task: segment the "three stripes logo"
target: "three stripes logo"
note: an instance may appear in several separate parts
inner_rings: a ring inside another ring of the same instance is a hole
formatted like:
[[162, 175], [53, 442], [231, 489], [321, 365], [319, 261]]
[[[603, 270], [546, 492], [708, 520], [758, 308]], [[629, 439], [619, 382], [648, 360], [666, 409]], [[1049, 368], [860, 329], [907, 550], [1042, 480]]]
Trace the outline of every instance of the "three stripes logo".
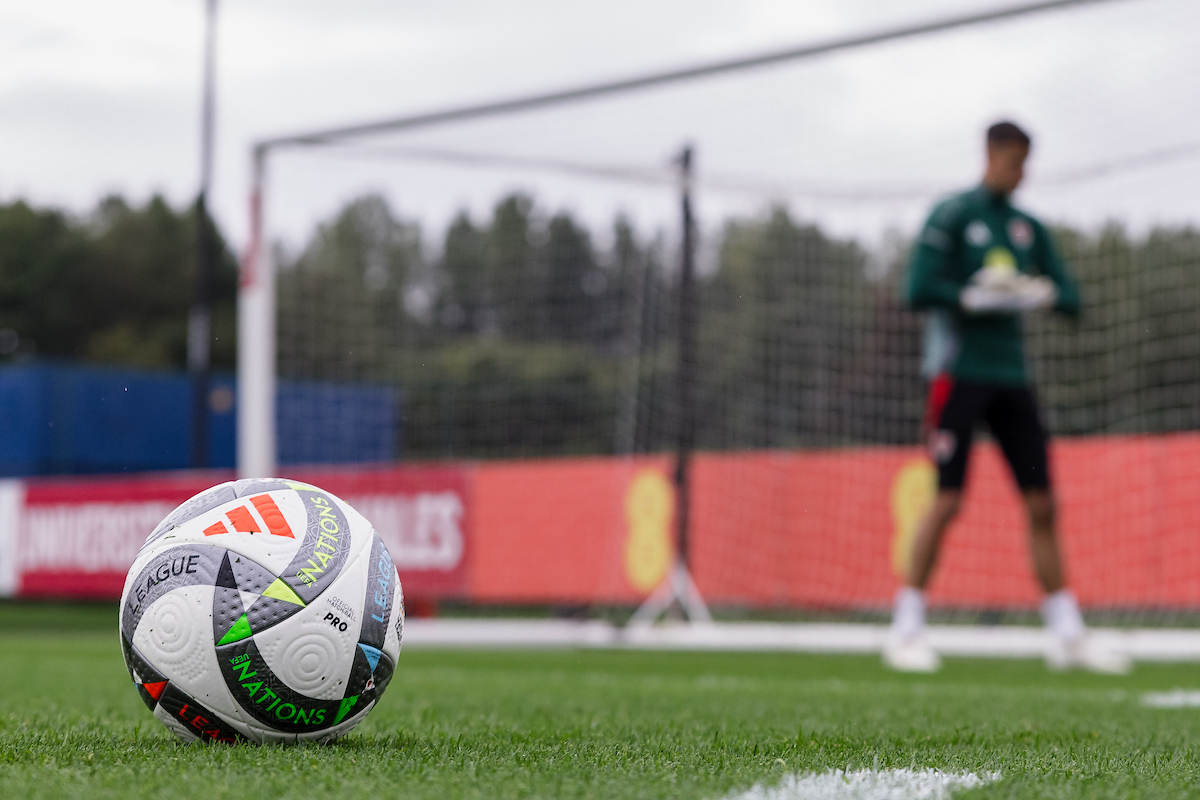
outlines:
[[260, 519], [268, 534], [295, 539], [294, 534], [282, 512], [268, 493], [249, 497], [250, 506], [242, 505], [231, 509], [224, 515], [230, 527], [226, 526], [226, 521], [219, 520], [203, 530], [205, 536], [226, 534], [232, 531], [244, 533], [259, 533], [264, 530], [259, 524]]

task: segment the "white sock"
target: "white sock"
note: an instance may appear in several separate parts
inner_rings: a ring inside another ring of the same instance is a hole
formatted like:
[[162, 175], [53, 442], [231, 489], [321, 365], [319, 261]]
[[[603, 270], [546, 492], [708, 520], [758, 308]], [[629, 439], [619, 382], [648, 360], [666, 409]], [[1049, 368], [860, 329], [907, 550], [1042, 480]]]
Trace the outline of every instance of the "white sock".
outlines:
[[1062, 589], [1046, 596], [1041, 605], [1042, 614], [1046, 625], [1054, 635], [1065, 641], [1073, 641], [1079, 639], [1085, 631], [1085, 626], [1076, 599], [1071, 591], [1067, 589]]
[[903, 640], [909, 640], [915, 637], [924, 630], [926, 622], [926, 606], [923, 592], [917, 588], [906, 586], [898, 590], [895, 599], [893, 618], [891, 629], [894, 635]]

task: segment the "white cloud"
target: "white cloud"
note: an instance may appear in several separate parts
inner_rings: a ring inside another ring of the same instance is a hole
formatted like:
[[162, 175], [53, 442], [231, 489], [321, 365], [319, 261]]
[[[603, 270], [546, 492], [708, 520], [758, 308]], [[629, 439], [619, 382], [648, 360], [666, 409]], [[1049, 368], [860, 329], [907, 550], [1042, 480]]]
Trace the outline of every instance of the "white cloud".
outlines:
[[[780, 183], [818, 183], [852, 186], [920, 183], [952, 190], [977, 175], [981, 126], [1003, 113], [1025, 120], [1038, 136], [1025, 202], [1051, 218], [1093, 222], [1112, 216], [1138, 223], [1200, 219], [1196, 161], [1114, 177], [1081, 187], [1037, 187], [1038, 176], [1200, 138], [1200, 113], [1190, 101], [1200, 86], [1200, 7], [1189, 0], [1114, 1], [973, 30], [880, 46], [722, 79], [543, 113], [433, 130], [404, 138], [425, 145], [600, 162], [660, 165], [687, 139], [697, 144], [701, 170], [754, 175]], [[871, 0], [707, 0], [614, 0], [600, 5], [526, 0], [400, 4], [378, 0], [222, 0], [219, 37], [218, 140], [214, 211], [236, 242], [244, 238], [250, 143], [261, 137], [519, 94], [994, 7], [1000, 0], [924, 0], [900, 4]], [[0, 7], [0, 200], [20, 195], [83, 209], [114, 189], [140, 199], [161, 190], [175, 203], [189, 202], [196, 191], [202, 0], [46, 0]], [[642, 189], [508, 170], [473, 171], [429, 165], [358, 163], [314, 153], [276, 158], [269, 208], [272, 230], [295, 239], [341, 200], [370, 187], [385, 192], [399, 207], [436, 225], [463, 203], [483, 212], [501, 191], [524, 185], [551, 204], [569, 204], [598, 221], [625, 207], [649, 225], [673, 224], [673, 200]], [[853, 206], [800, 197], [794, 206], [845, 232], [914, 225], [927, 199]], [[705, 221], [757, 206], [771, 197], [700, 196]]]

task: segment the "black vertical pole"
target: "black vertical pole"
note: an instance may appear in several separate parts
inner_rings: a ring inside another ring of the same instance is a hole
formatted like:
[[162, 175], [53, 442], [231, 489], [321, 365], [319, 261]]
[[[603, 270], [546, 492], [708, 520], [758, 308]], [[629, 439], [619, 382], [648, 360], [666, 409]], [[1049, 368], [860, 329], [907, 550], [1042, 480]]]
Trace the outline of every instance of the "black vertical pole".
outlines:
[[214, 97], [215, 35], [217, 0], [205, 0], [206, 30], [205, 34], [201, 120], [200, 187], [196, 203], [196, 223], [197, 229], [194, 295], [188, 323], [188, 367], [192, 383], [191, 449], [190, 465], [196, 469], [209, 466], [209, 417], [208, 400], [211, 364], [211, 312], [216, 254], [216, 245], [207, 206], [212, 169]]
[[695, 435], [695, 416], [693, 394], [696, 366], [695, 343], [696, 309], [694, 224], [691, 193], [692, 188], [693, 152], [690, 145], [684, 148], [679, 158], [681, 189], [682, 232], [681, 265], [678, 311], [678, 359], [676, 380], [677, 425], [675, 478], [677, 501], [676, 515], [678, 556], [682, 564], [687, 568], [690, 524], [690, 467]]

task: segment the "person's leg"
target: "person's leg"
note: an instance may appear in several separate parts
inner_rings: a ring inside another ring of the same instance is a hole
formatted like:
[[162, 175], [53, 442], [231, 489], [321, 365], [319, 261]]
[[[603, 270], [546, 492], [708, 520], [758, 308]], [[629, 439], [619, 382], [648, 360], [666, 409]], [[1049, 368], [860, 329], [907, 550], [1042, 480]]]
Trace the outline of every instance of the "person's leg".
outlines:
[[1127, 657], [1096, 647], [1086, 639], [1086, 628], [1075, 596], [1066, 586], [1065, 569], [1058, 537], [1056, 500], [1051, 485], [1048, 461], [1048, 435], [1040, 419], [1032, 389], [1014, 387], [999, 394], [986, 419], [1007, 460], [1023, 496], [1028, 518], [1031, 559], [1036, 576], [1045, 594], [1041, 609], [1047, 627], [1054, 637], [1054, 642], [1047, 654], [1047, 661], [1054, 668], [1084, 667], [1099, 672], [1122, 673], [1129, 669]]
[[1049, 595], [1062, 590], [1065, 586], [1064, 569], [1057, 537], [1056, 502], [1053, 492], [1048, 488], [1033, 488], [1024, 490], [1023, 495], [1028, 517], [1031, 555], [1035, 574], [1044, 592]]
[[913, 542], [906, 585], [915, 589], [924, 590], [930, 580], [936, 561], [941, 542], [948, 527], [960, 509], [962, 493], [961, 488], [944, 488], [937, 491], [931, 507], [920, 523]]
[[942, 538], [959, 508], [974, 425], [981, 405], [979, 387], [952, 383], [944, 376], [930, 388], [931, 411], [926, 418], [929, 452], [938, 469], [938, 491], [929, 510], [918, 525], [903, 585], [896, 594], [892, 624], [884, 654], [884, 661], [893, 668], [909, 671], [935, 671], [941, 660], [924, 639], [925, 623], [925, 606], [924, 589], [932, 575]]
[[1058, 540], [1056, 502], [1052, 489], [1026, 489], [1023, 494], [1029, 521], [1030, 550], [1035, 574], [1045, 594], [1042, 606], [1042, 614], [1048, 628], [1066, 647], [1073, 647], [1082, 640], [1086, 630], [1076, 599], [1071, 591], [1066, 588], [1064, 565]]
[[[944, 489], [938, 491], [931, 508], [919, 525], [913, 545], [909, 570], [904, 584], [896, 593], [890, 634], [893, 652], [885, 654], [885, 658], [894, 668], [916, 671], [931, 671], [937, 668], [938, 660], [935, 653], [922, 640], [926, 624], [926, 607], [924, 591], [932, 572], [943, 535], [957, 513], [961, 499], [961, 489]], [[905, 648], [914, 652], [895, 652]]]
[[1041, 421], [1033, 391], [1026, 387], [1011, 387], [998, 392], [992, 406], [987, 410], [986, 420], [1009, 465], [1015, 480], [1022, 493], [1027, 515], [1031, 559], [1036, 577], [1045, 593], [1050, 596], [1065, 589], [1065, 571], [1058, 542], [1056, 500], [1051, 485], [1048, 458], [1048, 435]]
[[974, 429], [987, 405], [990, 392], [988, 388], [975, 384], [953, 381], [947, 376], [940, 376], [930, 388], [930, 408], [926, 417], [926, 431], [928, 451], [937, 468], [937, 492], [931, 505], [919, 524], [913, 542], [905, 584], [911, 589], [924, 590], [932, 576], [941, 542], [948, 527], [959, 511], [969, 460]]

